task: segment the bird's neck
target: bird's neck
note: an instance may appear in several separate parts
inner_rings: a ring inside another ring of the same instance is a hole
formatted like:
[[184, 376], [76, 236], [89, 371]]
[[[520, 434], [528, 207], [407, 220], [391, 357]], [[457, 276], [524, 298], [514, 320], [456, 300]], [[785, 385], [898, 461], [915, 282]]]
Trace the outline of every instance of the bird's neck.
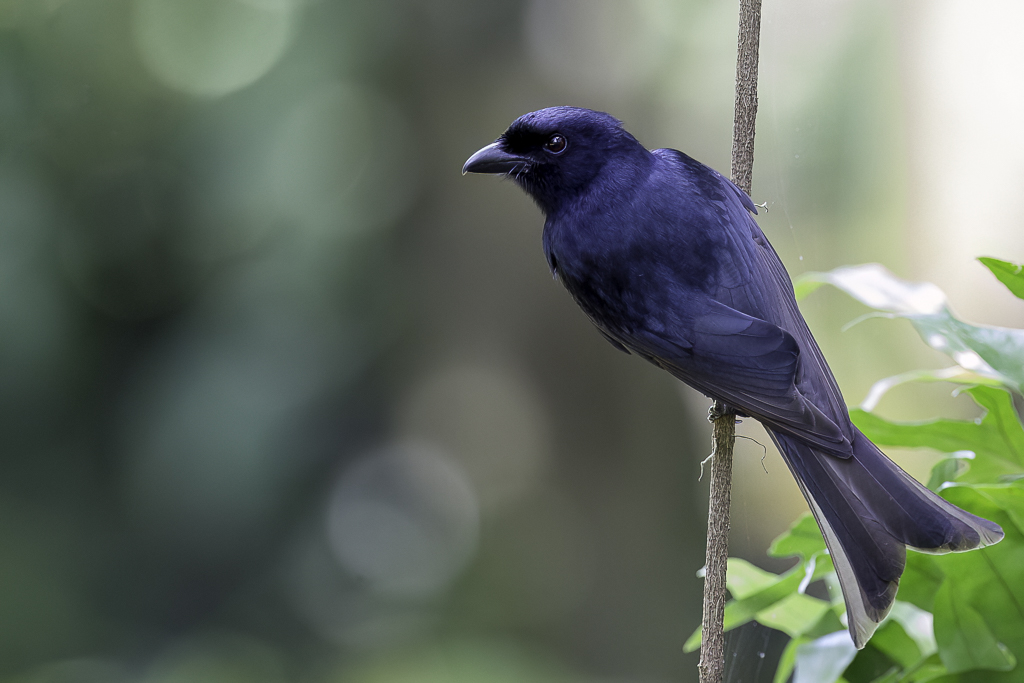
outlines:
[[553, 197], [553, 201], [547, 203], [537, 200], [549, 221], [562, 222], [575, 219], [597, 212], [603, 212], [616, 205], [629, 200], [636, 191], [644, 185], [651, 172], [654, 159], [648, 151], [639, 146], [631, 155], [615, 156], [605, 161], [593, 178], [572, 193], [563, 192]]

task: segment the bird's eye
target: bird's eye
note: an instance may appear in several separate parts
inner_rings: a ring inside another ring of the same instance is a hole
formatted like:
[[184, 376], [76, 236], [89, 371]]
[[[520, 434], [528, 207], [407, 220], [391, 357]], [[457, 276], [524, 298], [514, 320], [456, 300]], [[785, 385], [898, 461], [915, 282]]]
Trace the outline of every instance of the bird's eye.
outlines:
[[555, 134], [548, 139], [544, 146], [546, 150], [554, 154], [559, 154], [565, 150], [567, 146], [567, 141], [565, 137], [559, 134]]

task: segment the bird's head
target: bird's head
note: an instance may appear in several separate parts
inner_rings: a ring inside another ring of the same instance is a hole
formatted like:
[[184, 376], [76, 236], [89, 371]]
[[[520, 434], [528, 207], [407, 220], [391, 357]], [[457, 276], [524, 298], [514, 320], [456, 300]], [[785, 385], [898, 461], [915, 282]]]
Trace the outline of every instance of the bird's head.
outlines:
[[562, 106], [544, 109], [521, 116], [493, 143], [481, 149], [468, 159], [463, 168], [463, 173], [497, 174], [510, 177], [537, 201], [542, 210], [549, 214], [555, 211], [567, 201], [583, 192], [601, 173], [610, 162], [637, 166], [646, 162], [648, 153], [633, 136], [623, 129], [619, 121], [607, 114], [586, 109]]

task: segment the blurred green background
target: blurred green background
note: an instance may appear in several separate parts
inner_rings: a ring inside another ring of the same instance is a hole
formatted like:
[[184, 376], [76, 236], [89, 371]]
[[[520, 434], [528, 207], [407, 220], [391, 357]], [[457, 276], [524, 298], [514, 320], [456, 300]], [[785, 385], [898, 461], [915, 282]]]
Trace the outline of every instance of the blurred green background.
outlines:
[[[737, 3], [723, 0], [1, 0], [0, 5], [0, 681], [31, 683], [323, 682], [327, 683], [654, 682], [696, 680], [696, 658], [680, 648], [699, 620], [707, 487], [696, 479], [709, 442], [705, 399], [605, 343], [548, 273], [540, 249], [541, 216], [523, 193], [491, 177], [460, 177], [461, 163], [523, 112], [568, 103], [612, 112], [648, 147], [675, 147], [728, 171]], [[972, 258], [981, 254], [1024, 261], [1024, 206], [1016, 198], [1024, 173], [1024, 132], [1005, 125], [1024, 116], [1018, 80], [1024, 49], [1016, 34], [1024, 13], [1016, 3], [765, 0], [754, 199], [769, 205], [759, 220], [793, 273], [878, 260], [903, 277], [935, 280], [969, 320], [1021, 326], [1024, 311]], [[886, 374], [945, 364], [905, 324], [874, 320], [840, 332], [863, 308], [824, 289], [803, 306], [852, 404]], [[778, 571], [763, 549], [805, 506], [777, 454], [742, 439], [738, 446], [732, 553]], [[970, 412], [936, 386], [897, 389], [880, 407], [891, 418]], [[930, 455], [895, 454], [912, 472], [925, 473]], [[765, 650], [769, 635], [747, 635], [732, 651]], [[767, 445], [757, 425], [740, 430]]]

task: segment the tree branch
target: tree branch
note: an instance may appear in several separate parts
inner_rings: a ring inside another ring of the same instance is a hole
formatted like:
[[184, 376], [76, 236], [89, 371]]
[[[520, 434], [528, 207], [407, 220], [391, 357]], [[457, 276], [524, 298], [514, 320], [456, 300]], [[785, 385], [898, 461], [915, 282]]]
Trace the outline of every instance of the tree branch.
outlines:
[[[732, 462], [735, 439], [735, 413], [726, 405], [715, 401], [709, 417], [714, 423], [702, 628], [701, 658], [698, 666], [701, 683], [721, 683], [724, 675], [724, 608], [726, 600], [726, 583], [730, 518]], [[733, 181], [749, 195], [751, 190], [757, 97], [757, 77], [761, 0], [740, 0], [737, 70], [731, 174]]]
[[724, 669], [724, 608], [726, 600], [726, 571], [728, 555], [728, 538], [730, 527], [731, 483], [736, 415], [724, 405], [716, 402], [711, 410], [714, 426], [713, 430], [710, 491], [702, 628], [701, 656], [698, 666], [701, 683], [722, 683]]
[[756, 116], [758, 103], [757, 95], [758, 57], [761, 10], [761, 0], [740, 0], [740, 10], [735, 101], [731, 175], [733, 182], [749, 195], [751, 191]]

